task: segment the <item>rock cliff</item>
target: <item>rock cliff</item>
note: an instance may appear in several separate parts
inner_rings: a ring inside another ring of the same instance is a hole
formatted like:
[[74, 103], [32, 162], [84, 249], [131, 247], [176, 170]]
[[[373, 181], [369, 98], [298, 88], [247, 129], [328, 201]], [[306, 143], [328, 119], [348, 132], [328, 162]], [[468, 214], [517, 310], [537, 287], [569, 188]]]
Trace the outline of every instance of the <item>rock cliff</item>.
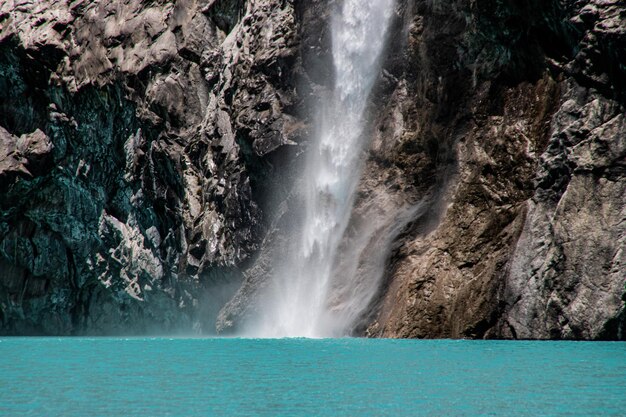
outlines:
[[[380, 151], [373, 149], [374, 159], [404, 168], [402, 178], [412, 178], [428, 199], [432, 209], [410, 226], [389, 263], [388, 280], [373, 315], [365, 319], [365, 333], [373, 336], [418, 337], [624, 339], [624, 288], [626, 276], [624, 245], [626, 199], [624, 177], [624, 104], [626, 8], [618, 1], [534, 2], [479, 1], [475, 2], [417, 2], [409, 16], [407, 57], [399, 62], [403, 74], [380, 118], [381, 132], [396, 132], [396, 146], [391, 145], [393, 134], [382, 134]], [[383, 170], [374, 168], [369, 172], [378, 177]]]
[[2, 333], [62, 334], [211, 331], [220, 300], [237, 288], [241, 267], [254, 252], [263, 234], [261, 203], [265, 183], [271, 180], [273, 149], [292, 143], [300, 130], [292, 114], [297, 106], [292, 68], [297, 57], [292, 5], [274, 2], [177, 1], [10, 1], [0, 5], [0, 156], [0, 293]]
[[[200, 332], [229, 331], [253, 312], [258, 293], [271, 275], [272, 261], [289, 241], [281, 231], [293, 220], [297, 179], [311, 129], [310, 110], [331, 84], [328, 23], [334, 0], [95, 0], [7, 0], [0, 5], [0, 334], [92, 334]], [[383, 235], [388, 250], [377, 295], [354, 324], [353, 334], [377, 337], [427, 337], [625, 339], [626, 335], [626, 7], [618, 0], [452, 0], [400, 0], [378, 83], [369, 106], [372, 139], [346, 244], [365, 233]], [[366, 280], [381, 239], [361, 241], [358, 270]]]

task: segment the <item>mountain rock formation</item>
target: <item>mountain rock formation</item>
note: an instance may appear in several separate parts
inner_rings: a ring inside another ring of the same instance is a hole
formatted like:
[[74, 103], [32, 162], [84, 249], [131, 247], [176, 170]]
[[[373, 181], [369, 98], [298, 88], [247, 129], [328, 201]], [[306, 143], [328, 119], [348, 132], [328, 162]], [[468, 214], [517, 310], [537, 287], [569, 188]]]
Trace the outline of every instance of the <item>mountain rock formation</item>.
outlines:
[[[214, 333], [232, 331], [255, 310], [259, 292], [271, 277], [272, 262], [288, 242], [283, 233], [293, 218], [297, 178], [313, 125], [310, 110], [331, 85], [328, 22], [338, 0], [10, 0], [0, 3], [0, 334]], [[390, 234], [389, 251], [376, 297], [354, 324], [353, 334], [375, 337], [436, 337], [578, 339], [626, 339], [626, 6], [620, 0], [399, 0], [382, 70], [369, 106], [372, 138], [345, 247], [365, 231], [389, 230], [390, 223], [374, 221], [407, 206], [413, 207], [400, 229]], [[367, 277], [370, 255], [382, 243], [373, 239], [361, 243], [358, 270]]]

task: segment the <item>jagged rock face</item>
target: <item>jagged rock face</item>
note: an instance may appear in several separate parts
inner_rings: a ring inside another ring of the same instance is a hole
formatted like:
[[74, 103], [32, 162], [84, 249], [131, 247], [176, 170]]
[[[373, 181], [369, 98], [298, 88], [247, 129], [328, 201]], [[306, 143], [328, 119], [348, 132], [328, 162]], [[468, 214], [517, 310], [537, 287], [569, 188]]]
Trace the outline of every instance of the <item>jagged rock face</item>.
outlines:
[[[263, 296], [274, 275], [277, 264], [298, 237], [289, 234], [302, 220], [301, 216], [304, 211], [301, 194], [303, 188], [300, 177], [304, 162], [302, 156], [306, 143], [304, 139], [303, 146], [292, 152], [289, 159], [282, 158], [279, 162], [277, 180], [266, 188], [266, 192], [271, 195], [271, 211], [268, 215], [268, 226], [254, 260], [243, 272], [242, 284], [230, 301], [221, 309], [216, 322], [216, 331], [221, 334], [235, 334], [243, 329], [248, 321], [258, 316], [262, 309], [262, 304], [269, 301]], [[306, 109], [311, 109], [327, 93], [333, 78], [330, 45], [330, 8], [327, 0], [305, 0], [294, 2], [295, 15], [299, 24], [299, 65], [292, 69], [297, 73], [298, 95]], [[313, 130], [308, 127], [311, 123], [305, 111], [300, 114], [298, 127], [304, 131], [303, 135], [306, 140]]]
[[293, 5], [266, 1], [179, 1], [175, 2], [117, 1], [10, 1], [0, 4], [0, 312], [0, 334], [53, 334], [211, 331], [219, 302], [238, 286], [239, 268], [255, 250], [262, 235], [262, 213], [253, 196], [252, 184], [260, 188], [271, 176], [270, 153], [282, 145], [294, 143], [300, 131], [292, 114], [297, 107], [292, 72], [296, 58], [296, 26]]
[[[334, 3], [330, 0], [26, 1], [9, 0], [0, 5], [0, 334], [60, 334], [212, 331], [219, 308], [240, 289], [221, 312], [217, 327], [226, 332], [254, 313], [259, 293], [271, 277], [273, 263], [290, 240], [283, 234], [297, 215], [298, 170], [309, 130], [306, 112], [332, 83], [327, 22]], [[411, 214], [393, 236], [392, 248], [378, 296], [354, 326], [354, 334], [391, 337], [625, 338], [626, 148], [626, 10], [619, 0], [450, 1], [400, 0], [385, 62], [370, 104], [372, 142], [345, 246], [370, 226], [382, 231], [394, 229], [386, 220]], [[357, 269], [368, 277], [368, 256], [379, 248], [365, 244]]]
[[[355, 324], [354, 334], [394, 337], [624, 338], [624, 298], [626, 275], [624, 271], [624, 164], [622, 116], [624, 99], [624, 7], [615, 2], [532, 2], [522, 5], [511, 2], [453, 2], [401, 1], [386, 60], [371, 104], [372, 144], [348, 233], [343, 244], [345, 254], [374, 227], [373, 239], [362, 248], [356, 268], [364, 283], [369, 277], [380, 240], [407, 212], [413, 215], [403, 233], [396, 237], [378, 296]], [[257, 313], [255, 304], [272, 274], [272, 258], [283, 251], [290, 240], [281, 234], [294, 208], [282, 211], [237, 296], [221, 311], [217, 327], [226, 332]], [[341, 304], [342, 288], [340, 264], [329, 307]], [[327, 46], [319, 39], [314, 49], [323, 51]], [[406, 210], [407, 201], [414, 209]]]
[[391, 96], [418, 97], [412, 110], [403, 99], [386, 107], [387, 115], [400, 114], [415, 125], [398, 136], [397, 143], [430, 149], [431, 155], [405, 151], [399, 146], [386, 147], [381, 160], [399, 165], [410, 154], [417, 186], [442, 188], [425, 194], [433, 209], [415, 222], [389, 264], [389, 276], [374, 314], [366, 323], [366, 335], [394, 337], [468, 337], [612, 339], [625, 337], [624, 297], [626, 278], [624, 246], [626, 201], [624, 136], [624, 55], [626, 44], [626, 9], [617, 1], [516, 3], [507, 2], [452, 2], [448, 5], [418, 2], [408, 28], [410, 57], [404, 62], [405, 74]]

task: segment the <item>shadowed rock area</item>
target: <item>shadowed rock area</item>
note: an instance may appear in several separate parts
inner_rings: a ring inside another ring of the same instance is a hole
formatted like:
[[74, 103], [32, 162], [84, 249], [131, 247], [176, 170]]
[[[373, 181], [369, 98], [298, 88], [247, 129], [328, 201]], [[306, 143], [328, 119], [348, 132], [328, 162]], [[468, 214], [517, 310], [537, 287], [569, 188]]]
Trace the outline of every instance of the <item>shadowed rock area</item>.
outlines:
[[[29, 1], [11, 0], [0, 3], [0, 334], [92, 334], [203, 333], [232, 332], [254, 314], [275, 261], [289, 246], [288, 230], [299, 214], [297, 179], [312, 128], [310, 110], [332, 85], [328, 21], [336, 2], [328, 0]], [[376, 337], [455, 338], [626, 339], [626, 8], [620, 0], [471, 0], [399, 0], [383, 66], [369, 106], [371, 141], [351, 221], [341, 248], [358, 252], [356, 265], [338, 263], [337, 270], [354, 269], [363, 282], [377, 282], [376, 295], [352, 327], [352, 334]], [[328, 308], [337, 307], [348, 290], [339, 278]], [[379, 266], [371, 261], [382, 249], [386, 255]]]
[[272, 151], [297, 139], [298, 129], [291, 114], [297, 106], [290, 69], [295, 63], [295, 25], [292, 5], [273, 2], [178, 1], [174, 2], [121, 1], [7, 1], [0, 6], [0, 315], [2, 334], [79, 334], [84, 333], [211, 332], [217, 310], [239, 285], [241, 267], [253, 254], [263, 234], [262, 213], [254, 193], [260, 194], [271, 173]]

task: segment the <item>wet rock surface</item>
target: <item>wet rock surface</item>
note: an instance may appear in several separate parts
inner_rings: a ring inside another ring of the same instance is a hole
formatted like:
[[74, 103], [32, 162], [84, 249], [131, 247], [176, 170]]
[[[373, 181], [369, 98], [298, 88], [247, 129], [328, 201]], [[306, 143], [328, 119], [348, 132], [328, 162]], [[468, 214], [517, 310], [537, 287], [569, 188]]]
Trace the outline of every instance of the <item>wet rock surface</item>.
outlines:
[[[432, 211], [411, 225], [388, 264], [388, 277], [377, 305], [375, 318], [367, 320], [363, 333], [371, 336], [570, 339], [624, 339], [624, 294], [625, 288], [624, 249], [626, 196], [624, 192], [624, 60], [626, 9], [618, 1], [554, 2], [516, 4], [505, 2], [453, 2], [448, 5], [414, 2], [408, 30], [408, 51], [414, 55], [403, 64], [407, 69], [393, 95], [406, 85], [414, 88], [407, 96], [418, 97], [413, 108], [406, 108], [405, 100], [387, 110], [415, 123], [408, 144], [417, 151], [421, 146], [432, 152], [425, 155], [398, 147], [399, 154], [387, 153], [386, 160], [397, 163], [409, 158], [419, 195], [427, 195]], [[432, 198], [418, 188], [431, 187]]]
[[[297, 219], [298, 172], [312, 127], [307, 112], [332, 83], [327, 23], [335, 1], [214, 0], [144, 1], [10, 1], [0, 4], [0, 334], [85, 334], [216, 331], [229, 332], [255, 313], [255, 304], [272, 273], [273, 260], [290, 247], [286, 232]], [[377, 337], [426, 337], [624, 339], [625, 335], [626, 162], [626, 7], [617, 0], [507, 2], [400, 0], [383, 67], [370, 104], [371, 142], [352, 220], [343, 247], [362, 252], [357, 265], [338, 265], [358, 271], [366, 282], [376, 267], [384, 272], [375, 298], [355, 322], [353, 334]], [[344, 288], [338, 279], [330, 307], [340, 304]], [[388, 255], [371, 265], [382, 245], [390, 247]]]

